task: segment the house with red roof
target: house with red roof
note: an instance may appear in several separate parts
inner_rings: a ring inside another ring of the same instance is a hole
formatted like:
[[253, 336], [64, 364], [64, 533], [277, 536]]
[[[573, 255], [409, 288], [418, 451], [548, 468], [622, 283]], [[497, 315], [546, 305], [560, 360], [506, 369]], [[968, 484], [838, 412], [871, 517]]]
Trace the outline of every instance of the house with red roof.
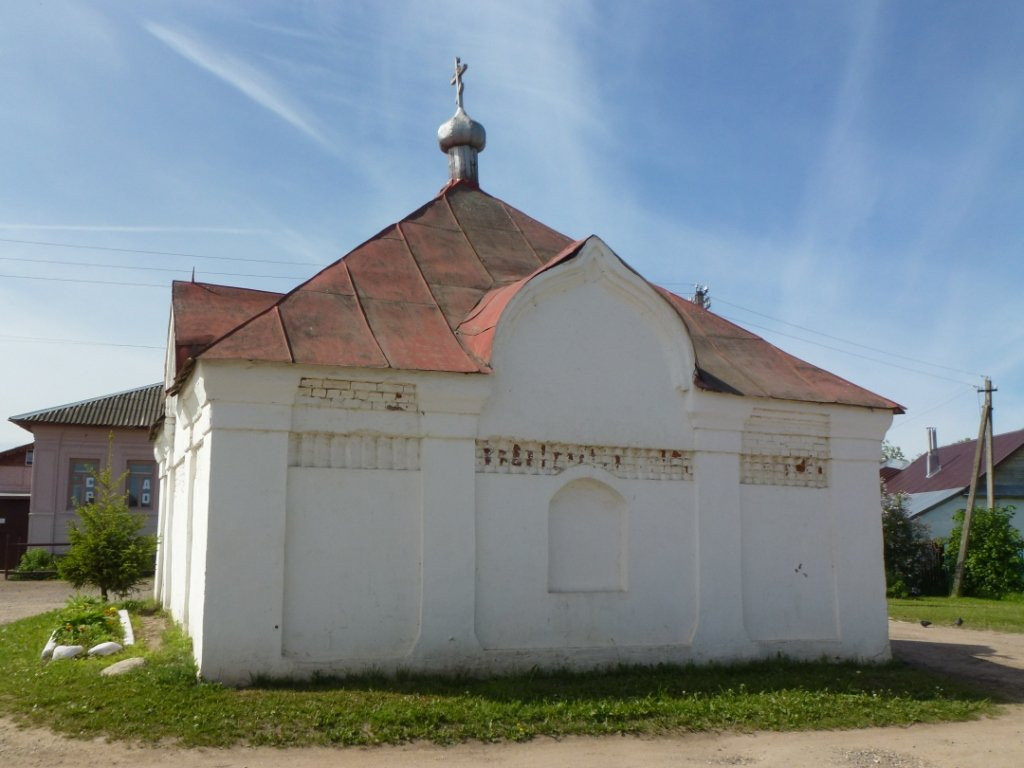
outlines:
[[[888, 493], [903, 493], [908, 495], [906, 508], [910, 516], [926, 525], [932, 538], [947, 538], [952, 530], [954, 513], [966, 507], [977, 440], [966, 440], [939, 447], [934, 428], [928, 428], [929, 449], [896, 475], [884, 480]], [[1012, 519], [1015, 526], [1024, 533], [1024, 429], [992, 436], [994, 501], [996, 506], [1013, 506], [1017, 510]], [[976, 505], [985, 507], [987, 480], [984, 460], [981, 465]]]
[[566, 237], [479, 188], [478, 159], [486, 134], [463, 110], [460, 85], [456, 113], [438, 132], [450, 179], [436, 196], [288, 293], [277, 294], [191, 282], [174, 283], [165, 383], [169, 398], [156, 442], [162, 486], [156, 595], [189, 633], [202, 677], [243, 684], [255, 673], [295, 676], [365, 670], [463, 672], [776, 657], [882, 659], [889, 657], [878, 501], [877, 456], [898, 404], [804, 362], [703, 308], [644, 279], [598, 237]]

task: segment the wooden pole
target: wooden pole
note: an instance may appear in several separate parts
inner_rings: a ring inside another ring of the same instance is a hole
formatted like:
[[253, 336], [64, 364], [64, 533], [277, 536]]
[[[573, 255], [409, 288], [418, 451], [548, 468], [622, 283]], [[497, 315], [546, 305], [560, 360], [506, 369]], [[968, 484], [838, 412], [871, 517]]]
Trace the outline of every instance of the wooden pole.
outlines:
[[[950, 597], [962, 597], [963, 581], [971, 521], [977, 492], [978, 478], [981, 463], [982, 445], [988, 429], [990, 410], [990, 395], [987, 395], [982, 411], [974, 455], [972, 471], [967, 504], [965, 511], [960, 544], [954, 578]], [[990, 390], [990, 386], [986, 386], [986, 390]]]
[[993, 450], [993, 418], [992, 395], [993, 390], [990, 379], [985, 377], [985, 404], [988, 414], [987, 430], [985, 440], [986, 462], [986, 479], [987, 505], [989, 509], [995, 508], [994, 481]]

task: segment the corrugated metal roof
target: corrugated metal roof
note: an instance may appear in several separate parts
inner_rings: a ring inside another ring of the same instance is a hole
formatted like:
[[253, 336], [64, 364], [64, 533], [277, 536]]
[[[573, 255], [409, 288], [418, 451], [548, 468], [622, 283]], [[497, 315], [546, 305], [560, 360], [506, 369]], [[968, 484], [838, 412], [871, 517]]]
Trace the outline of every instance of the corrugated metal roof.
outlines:
[[907, 499], [905, 507], [906, 511], [910, 517], [916, 517], [927, 511], [950, 498], [961, 494], [963, 489], [960, 487], [935, 491], [928, 491], [919, 493], [907, 494]]
[[10, 417], [9, 421], [29, 429], [35, 424], [54, 424], [88, 426], [150, 428], [163, 413], [164, 387], [159, 383], [118, 393]]
[[[282, 296], [187, 283], [174, 283], [175, 343], [179, 377], [188, 374], [183, 364], [187, 358], [260, 360], [320, 365], [459, 372], [488, 372], [494, 329], [508, 300], [533, 276], [576, 256], [584, 241], [574, 241], [467, 183], [452, 183], [427, 204], [358, 247], [291, 292]], [[678, 314], [690, 334], [696, 354], [695, 383], [706, 390], [734, 394], [885, 409], [903, 412], [899, 405], [785, 353], [759, 337], [662, 288], [651, 285]]]
[[[886, 488], [891, 493], [901, 492], [915, 494], [923, 492], [965, 488], [970, 485], [975, 448], [978, 440], [968, 440], [938, 448], [940, 470], [930, 477], [926, 476], [926, 453], [915, 459], [909, 466], [886, 482]], [[993, 436], [993, 463], [995, 467], [1024, 445], [1024, 429]], [[983, 463], [981, 477], [985, 476]]]

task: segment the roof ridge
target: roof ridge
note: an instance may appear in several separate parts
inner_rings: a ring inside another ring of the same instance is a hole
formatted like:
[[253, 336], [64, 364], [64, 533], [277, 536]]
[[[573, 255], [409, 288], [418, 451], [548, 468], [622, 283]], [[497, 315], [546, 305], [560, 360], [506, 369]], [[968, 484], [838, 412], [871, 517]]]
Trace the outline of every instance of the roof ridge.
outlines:
[[[480, 255], [475, 246], [468, 236], [448, 197], [447, 192], [449, 188], [455, 188], [460, 182], [453, 183], [445, 186], [443, 198], [444, 202], [449, 212], [458, 225], [458, 230], [464, 240], [490, 279], [492, 284], [489, 290], [493, 290], [499, 283]], [[475, 189], [481, 194], [489, 196], [483, 190]]]
[[545, 265], [545, 261], [539, 255], [531, 242], [510, 213], [508, 204], [504, 201], [497, 198], [493, 198], [500, 205], [515, 229], [526, 243], [529, 249], [536, 259], [541, 267]]
[[[353, 296], [355, 304], [372, 340], [374, 345], [380, 353], [382, 358], [387, 362], [389, 367], [392, 367], [392, 362], [384, 350], [376, 336], [371, 325], [364, 306], [347, 263], [341, 263], [340, 266], [344, 268], [349, 280], [353, 287]], [[345, 257], [338, 261], [343, 262]], [[348, 253], [353, 253], [354, 249]]]

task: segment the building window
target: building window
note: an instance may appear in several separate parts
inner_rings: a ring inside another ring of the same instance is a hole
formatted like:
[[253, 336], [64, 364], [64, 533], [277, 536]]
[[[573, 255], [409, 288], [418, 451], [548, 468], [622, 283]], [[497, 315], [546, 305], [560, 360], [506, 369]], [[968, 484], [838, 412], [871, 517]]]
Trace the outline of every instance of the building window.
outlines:
[[99, 463], [95, 460], [72, 459], [70, 465], [70, 472], [68, 502], [68, 509], [82, 505], [92, 503], [95, 499], [95, 481]]
[[148, 461], [128, 461], [127, 489], [128, 507], [147, 509], [152, 509], [155, 471], [155, 463]]
[[34, 458], [34, 449], [31, 448], [26, 451], [25, 460], [25, 466], [32, 466]]

